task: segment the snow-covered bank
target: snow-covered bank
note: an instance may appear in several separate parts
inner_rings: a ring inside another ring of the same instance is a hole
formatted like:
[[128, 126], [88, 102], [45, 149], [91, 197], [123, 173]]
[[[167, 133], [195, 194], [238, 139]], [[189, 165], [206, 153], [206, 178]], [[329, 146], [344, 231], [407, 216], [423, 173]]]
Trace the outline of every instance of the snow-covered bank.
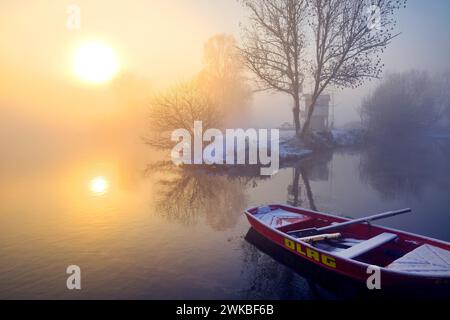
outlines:
[[302, 142], [295, 138], [295, 132], [291, 136], [287, 136], [280, 138], [279, 151], [280, 161], [290, 161], [300, 159], [314, 152], [310, 149], [305, 147], [305, 146]]
[[[233, 148], [229, 151], [223, 144], [223, 150], [220, 155], [205, 153], [203, 155], [203, 160], [206, 164], [211, 163], [216, 163], [220, 159], [224, 166], [228, 166], [226, 160], [231, 159], [235, 160], [239, 154], [244, 155], [246, 159], [250, 153], [249, 146], [251, 146], [252, 154], [258, 153], [259, 154], [264, 153], [271, 158], [277, 155], [273, 154], [271, 149], [278, 144], [279, 148], [279, 162], [288, 162], [297, 161], [311, 154], [315, 151], [344, 147], [353, 146], [361, 143], [363, 134], [361, 129], [350, 128], [352, 129], [334, 129], [324, 132], [313, 132], [304, 140], [297, 138], [294, 130], [280, 130], [279, 140], [275, 137], [271, 137], [267, 143], [261, 145], [257, 137], [248, 137], [248, 143], [242, 144], [235, 143]], [[247, 165], [256, 165], [257, 163], [252, 162]]]
[[339, 147], [346, 147], [355, 146], [362, 143], [363, 135], [363, 130], [359, 128], [350, 128], [348, 129], [334, 129], [324, 132], [312, 132], [305, 141], [303, 141], [295, 137], [295, 131], [291, 130], [282, 131], [280, 138], [280, 160], [293, 160], [302, 158], [312, 153], [316, 150], [327, 149]]
[[330, 131], [332, 138], [333, 141], [335, 145], [343, 147], [354, 146], [359, 144], [362, 143], [363, 137], [363, 130], [359, 128], [353, 128], [351, 129], [333, 129]]

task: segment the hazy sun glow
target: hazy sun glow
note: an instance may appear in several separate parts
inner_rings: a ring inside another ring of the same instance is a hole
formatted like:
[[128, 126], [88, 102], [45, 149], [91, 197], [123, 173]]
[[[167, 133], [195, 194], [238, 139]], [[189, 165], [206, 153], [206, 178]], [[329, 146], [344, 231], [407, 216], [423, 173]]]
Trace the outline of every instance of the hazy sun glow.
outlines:
[[109, 47], [99, 42], [90, 42], [81, 46], [76, 52], [73, 67], [74, 71], [78, 78], [89, 83], [100, 84], [109, 81], [115, 76], [119, 69], [118, 62], [113, 50]]
[[103, 195], [108, 192], [109, 187], [109, 183], [107, 179], [106, 178], [102, 176], [100, 176], [93, 178], [90, 182], [90, 189], [93, 194], [98, 195]]

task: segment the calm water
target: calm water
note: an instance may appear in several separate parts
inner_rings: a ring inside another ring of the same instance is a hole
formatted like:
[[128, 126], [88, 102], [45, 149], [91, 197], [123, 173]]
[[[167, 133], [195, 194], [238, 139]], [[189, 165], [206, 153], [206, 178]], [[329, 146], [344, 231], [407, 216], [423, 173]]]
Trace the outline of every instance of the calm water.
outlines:
[[[261, 179], [255, 170], [241, 168], [232, 172], [206, 172], [178, 168], [156, 161], [155, 155], [145, 151], [133, 152], [101, 147], [51, 158], [44, 156], [19, 160], [3, 158], [0, 185], [0, 298], [160, 298], [189, 299], [205, 298], [236, 299], [307, 299], [344, 297], [350, 290], [321, 284], [287, 257], [281, 256], [266, 242], [250, 231], [242, 212], [244, 208], [271, 202], [287, 203], [354, 217], [405, 207], [412, 207], [415, 213], [386, 220], [382, 224], [450, 241], [450, 140], [435, 140], [400, 147], [370, 148], [359, 150], [343, 150], [315, 155], [298, 163], [286, 166], [273, 178]], [[66, 267], [72, 264], [80, 265], [82, 272], [82, 291], [66, 290]]]

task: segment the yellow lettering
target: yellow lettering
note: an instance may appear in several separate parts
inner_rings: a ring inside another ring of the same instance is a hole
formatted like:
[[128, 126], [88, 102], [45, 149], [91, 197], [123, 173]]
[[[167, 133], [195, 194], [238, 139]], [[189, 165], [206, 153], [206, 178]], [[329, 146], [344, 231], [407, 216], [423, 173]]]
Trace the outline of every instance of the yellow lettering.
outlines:
[[286, 238], [284, 238], [284, 245], [290, 249], [295, 250], [299, 253], [310, 258], [316, 260], [314, 261], [320, 262], [327, 266], [332, 268], [336, 268], [336, 262], [335, 258], [332, 257], [327, 255], [321, 254], [318, 252], [307, 247], [306, 248], [306, 252], [304, 249], [301, 244], [297, 243], [296, 242]]
[[322, 259], [321, 259], [323, 264], [332, 268], [336, 268], [336, 262], [334, 258], [326, 255], [322, 255]]
[[284, 242], [285, 246], [293, 250], [295, 250], [295, 242], [286, 238], [285, 237]]
[[306, 251], [307, 257], [312, 258], [317, 261], [320, 262], [319, 254], [318, 252], [313, 250], [309, 248], [306, 248]]
[[303, 255], [307, 255], [306, 254], [303, 250], [302, 252], [302, 248], [301, 244], [297, 243], [297, 252]]

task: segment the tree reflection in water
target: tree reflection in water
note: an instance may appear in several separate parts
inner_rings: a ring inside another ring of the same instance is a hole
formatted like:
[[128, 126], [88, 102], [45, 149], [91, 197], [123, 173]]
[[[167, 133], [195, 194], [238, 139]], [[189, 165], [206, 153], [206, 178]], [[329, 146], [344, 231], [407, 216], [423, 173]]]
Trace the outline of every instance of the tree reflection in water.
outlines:
[[288, 185], [288, 194], [287, 203], [293, 206], [307, 207], [316, 211], [318, 210], [310, 182], [312, 180], [320, 181], [329, 179], [329, 164], [332, 158], [332, 152], [324, 152], [317, 156], [307, 158], [302, 160], [297, 163], [288, 165], [292, 170], [292, 183]]
[[[336, 295], [319, 284], [312, 274], [305, 273], [305, 268], [299, 268], [298, 258], [287, 255], [279, 247], [260, 235], [254, 230], [250, 228], [242, 245], [243, 258], [244, 266], [242, 270], [243, 276], [249, 283], [242, 293], [244, 299], [335, 299]], [[293, 206], [302, 206], [317, 210], [316, 203], [310, 181], [321, 181], [329, 179], [329, 164], [333, 153], [326, 152], [317, 157], [307, 158], [293, 164], [285, 164], [284, 168], [292, 171], [292, 178], [287, 188], [288, 193], [287, 202]], [[346, 293], [353, 292], [346, 287]]]
[[168, 219], [177, 221], [187, 225], [196, 224], [202, 217], [206, 224], [215, 230], [223, 230], [234, 226], [247, 205], [247, 196], [246, 189], [256, 186], [258, 181], [265, 178], [259, 175], [259, 169], [250, 167], [241, 167], [235, 170], [231, 170], [211, 167], [175, 166], [170, 162], [161, 162], [147, 166], [147, 174], [154, 174], [158, 172], [163, 174], [157, 179], [158, 195], [156, 211]]

